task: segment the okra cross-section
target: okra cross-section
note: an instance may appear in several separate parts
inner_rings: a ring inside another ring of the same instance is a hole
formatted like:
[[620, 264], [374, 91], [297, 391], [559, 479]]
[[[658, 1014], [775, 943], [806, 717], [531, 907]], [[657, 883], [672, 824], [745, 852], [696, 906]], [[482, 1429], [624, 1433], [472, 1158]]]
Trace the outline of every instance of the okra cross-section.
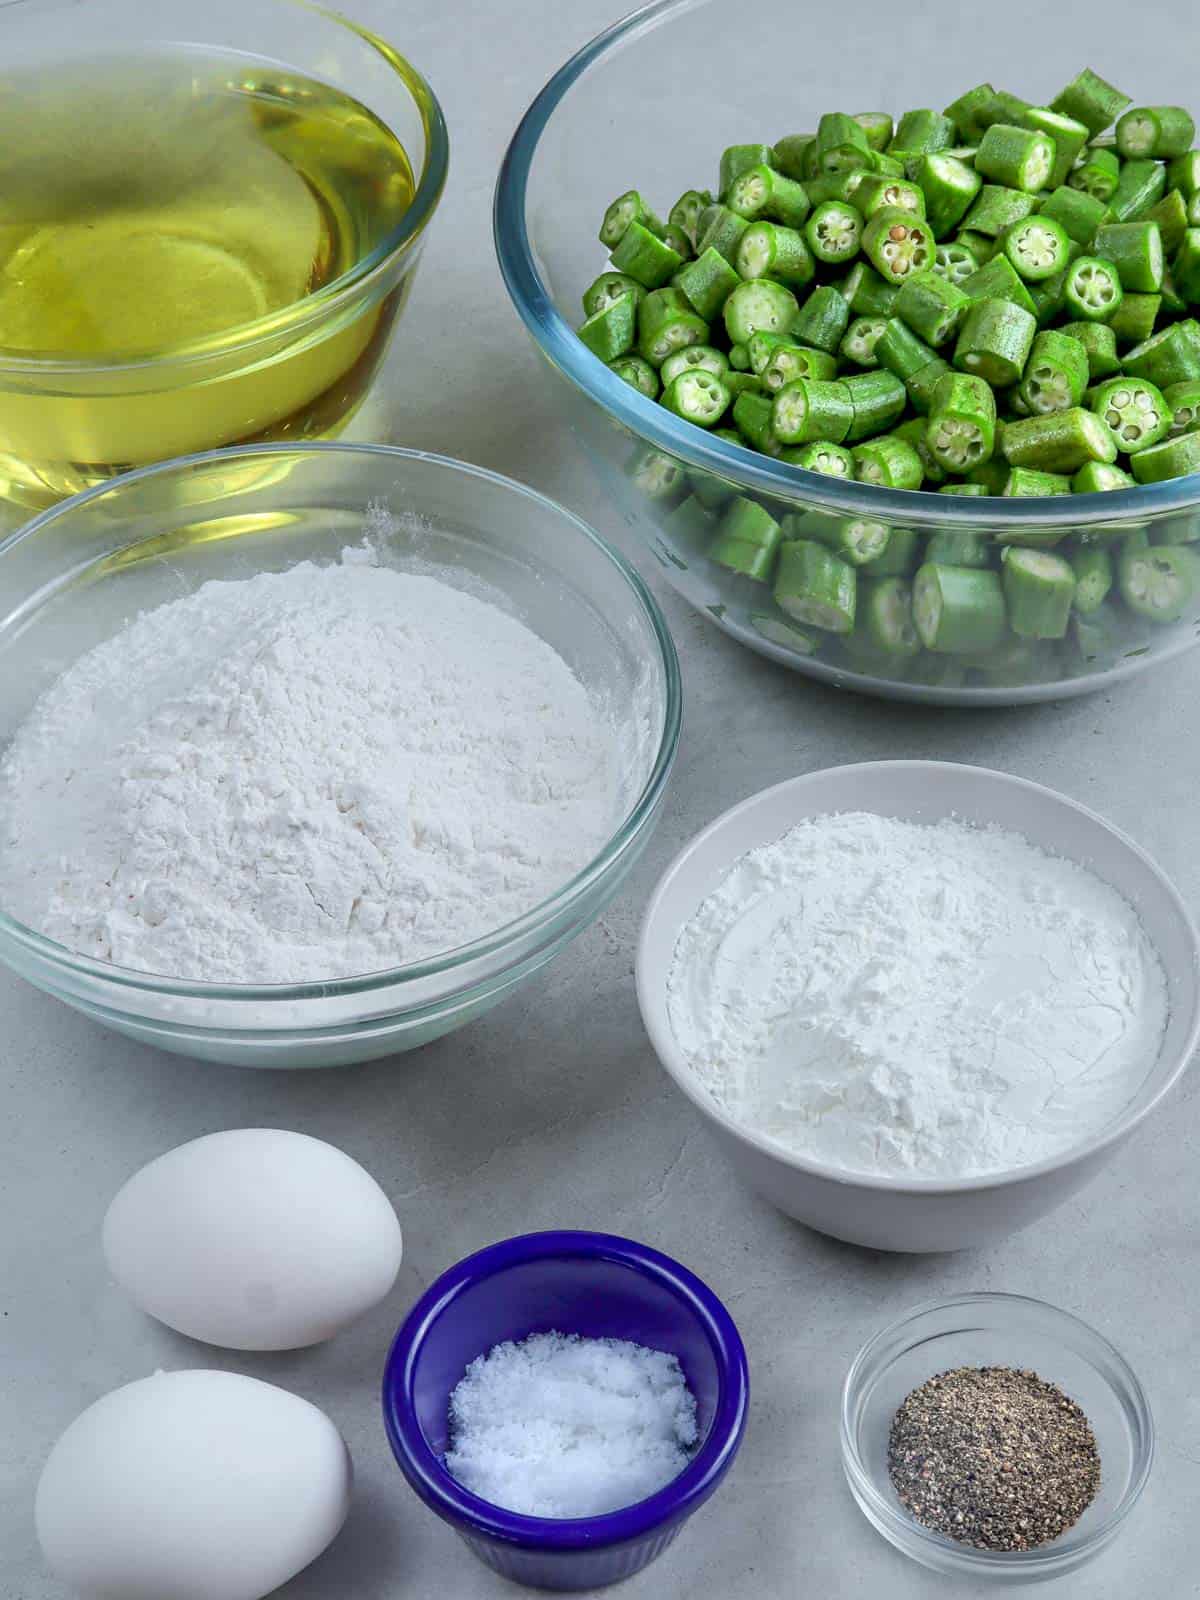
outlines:
[[995, 446], [996, 412], [994, 395], [986, 380], [970, 374], [949, 372], [940, 379], [934, 391], [925, 438], [930, 455], [949, 473], [962, 474], [982, 464], [991, 458]]
[[1090, 376], [1088, 352], [1079, 340], [1059, 331], [1042, 329], [1035, 338], [1018, 392], [1021, 400], [1031, 414], [1042, 414], [1069, 409], [1081, 404]]
[[822, 440], [840, 444], [849, 433], [853, 419], [853, 405], [851, 393], [846, 383], [802, 379], [786, 385], [778, 392], [773, 402], [772, 427], [777, 437], [785, 443], [799, 444]]
[[1096, 388], [1090, 398], [1092, 411], [1103, 420], [1114, 436], [1120, 449], [1131, 456], [1156, 444], [1168, 434], [1171, 423], [1171, 411], [1161, 391], [1154, 385], [1143, 379], [1119, 377], [1107, 380]]
[[934, 240], [929, 225], [911, 213], [895, 207], [881, 207], [868, 221], [862, 237], [862, 249], [872, 264], [887, 281], [897, 283], [932, 268], [934, 260]]
[[703, 368], [693, 367], [682, 372], [668, 383], [662, 398], [663, 405], [684, 419], [703, 427], [715, 426], [729, 407], [730, 393], [719, 377]]

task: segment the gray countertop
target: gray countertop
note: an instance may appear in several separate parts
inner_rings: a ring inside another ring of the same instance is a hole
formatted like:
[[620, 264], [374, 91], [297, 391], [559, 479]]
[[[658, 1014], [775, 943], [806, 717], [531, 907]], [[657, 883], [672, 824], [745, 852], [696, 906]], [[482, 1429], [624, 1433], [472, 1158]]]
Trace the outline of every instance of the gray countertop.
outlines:
[[[637, 872], [604, 918], [525, 989], [475, 1025], [420, 1052], [357, 1069], [290, 1076], [212, 1068], [125, 1043], [0, 971], [4, 1108], [0, 1146], [0, 1600], [61, 1600], [64, 1591], [45, 1571], [32, 1533], [32, 1492], [46, 1451], [71, 1418], [103, 1392], [161, 1367], [223, 1366], [278, 1382], [323, 1406], [346, 1434], [359, 1476], [351, 1521], [333, 1549], [280, 1593], [288, 1600], [485, 1600], [513, 1593], [410, 1495], [392, 1464], [378, 1415], [377, 1382], [391, 1332], [420, 1289], [454, 1260], [496, 1238], [532, 1229], [579, 1226], [629, 1233], [683, 1259], [725, 1297], [749, 1346], [754, 1394], [747, 1442], [728, 1484], [660, 1562], [621, 1591], [632, 1600], [683, 1600], [700, 1590], [727, 1600], [980, 1597], [985, 1593], [913, 1567], [868, 1528], [842, 1481], [837, 1434], [838, 1393], [848, 1363], [867, 1335], [917, 1301], [947, 1292], [999, 1288], [1043, 1297], [1091, 1320], [1125, 1351], [1147, 1385], [1159, 1426], [1159, 1458], [1144, 1500], [1112, 1549], [1081, 1574], [1058, 1583], [1061, 1600], [1168, 1599], [1200, 1593], [1200, 1435], [1196, 1073], [1080, 1197], [1002, 1248], [950, 1257], [884, 1257], [833, 1242], [788, 1221], [739, 1186], [655, 1061], [638, 1020], [632, 974], [635, 929], [652, 883], [677, 848], [716, 814], [751, 791], [812, 767], [888, 756], [939, 757], [994, 766], [1065, 790], [1137, 837], [1200, 909], [1196, 808], [1200, 652], [1103, 697], [979, 715], [871, 703], [822, 689], [744, 652], [678, 601], [643, 560], [680, 646], [687, 694], [684, 739], [664, 818]], [[625, 8], [623, 0], [442, 0], [346, 0], [345, 10], [391, 36], [425, 69], [443, 100], [453, 137], [452, 178], [382, 388], [357, 431], [456, 454], [523, 479], [565, 502], [620, 544], [626, 531], [604, 504], [555, 409], [555, 389], [509, 307], [492, 256], [489, 207], [496, 167], [516, 119], [552, 69]], [[406, 1261], [393, 1297], [337, 1341], [305, 1354], [240, 1357], [196, 1345], [141, 1316], [106, 1277], [97, 1232], [108, 1199], [135, 1168], [161, 1151], [213, 1129], [265, 1123], [332, 1140], [366, 1165], [393, 1198], [406, 1233]], [[1153, 83], [1164, 27], [1191, 39], [1184, 2], [1129, 11], [1100, 0], [1087, 33], [1122, 30], [1133, 82]], [[867, 0], [849, 26], [896, 28], [898, 49], [925, 50], [940, 26], [966, 27], [972, 11], [944, 0], [899, 24], [895, 9]], [[1030, 45], [1017, 5], [979, 57], [994, 80], [1022, 87], [1019, 64]], [[1064, 11], [1038, 26], [1063, 80], [1078, 68], [1077, 22]], [[1094, 64], [1118, 74], [1117, 46]], [[815, 93], [822, 68], [797, 64]]]

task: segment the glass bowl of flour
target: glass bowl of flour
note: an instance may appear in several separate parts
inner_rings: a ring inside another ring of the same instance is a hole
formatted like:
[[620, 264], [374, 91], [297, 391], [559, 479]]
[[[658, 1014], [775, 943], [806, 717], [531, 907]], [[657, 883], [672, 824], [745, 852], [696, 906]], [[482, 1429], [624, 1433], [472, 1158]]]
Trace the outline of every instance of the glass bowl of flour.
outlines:
[[211, 452], [136, 472], [52, 509], [0, 546], [0, 957], [24, 978], [106, 1025], [179, 1054], [256, 1067], [332, 1066], [410, 1049], [473, 1019], [539, 969], [603, 910], [656, 825], [676, 747], [681, 707], [677, 657], [658, 607], [630, 565], [569, 512], [515, 482], [449, 459], [388, 447], [303, 444]]
[[702, 1113], [740, 1175], [786, 1213], [830, 1235], [880, 1250], [933, 1251], [989, 1244], [1031, 1223], [1078, 1189], [1167, 1094], [1186, 1066], [1200, 1034], [1197, 932], [1178, 894], [1137, 845], [1065, 795], [1005, 774], [949, 763], [896, 760], [816, 771], [761, 792], [724, 814], [687, 846], [660, 881], [646, 913], [637, 961], [638, 1003], [661, 1064]]

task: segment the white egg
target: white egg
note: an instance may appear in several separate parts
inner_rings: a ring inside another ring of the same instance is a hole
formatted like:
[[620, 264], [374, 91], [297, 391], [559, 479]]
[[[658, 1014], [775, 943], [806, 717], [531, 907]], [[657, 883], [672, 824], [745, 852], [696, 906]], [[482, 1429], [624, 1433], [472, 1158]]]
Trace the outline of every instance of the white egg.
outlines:
[[103, 1246], [111, 1272], [142, 1310], [195, 1339], [234, 1349], [263, 1351], [300, 1348], [327, 1340], [386, 1296], [395, 1283], [402, 1257], [402, 1233], [391, 1203], [372, 1177], [341, 1150], [306, 1135], [271, 1129], [240, 1129], [208, 1135], [170, 1151], [138, 1171], [114, 1197], [103, 1226]]
[[36, 1527], [44, 1555], [56, 1575], [90, 1600], [260, 1600], [313, 1561], [339, 1533], [348, 1511], [353, 1470], [345, 1443], [329, 1418], [308, 1402], [273, 1385], [221, 1371], [186, 1371], [156, 1375], [113, 1391], [82, 1413], [60, 1438], [43, 1469], [36, 1497]]

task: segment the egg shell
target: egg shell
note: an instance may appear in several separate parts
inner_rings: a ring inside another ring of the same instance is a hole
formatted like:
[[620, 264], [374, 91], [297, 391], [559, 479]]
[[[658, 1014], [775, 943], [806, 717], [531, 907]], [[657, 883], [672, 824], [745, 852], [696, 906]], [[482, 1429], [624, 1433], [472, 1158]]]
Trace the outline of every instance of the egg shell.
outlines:
[[232, 1349], [262, 1351], [302, 1348], [327, 1340], [384, 1298], [394, 1285], [402, 1258], [402, 1232], [391, 1204], [375, 1180], [343, 1151], [306, 1135], [274, 1129], [238, 1129], [205, 1136], [166, 1153], [135, 1173], [115, 1196], [103, 1224], [103, 1248], [112, 1275], [142, 1310], [192, 1338]]
[[65, 1431], [46, 1462], [37, 1491], [35, 1514], [39, 1541], [52, 1571], [89, 1600], [259, 1600], [307, 1566], [338, 1535], [349, 1508], [353, 1469], [345, 1443], [329, 1418], [310, 1403], [276, 1386], [236, 1374], [203, 1370], [159, 1374], [115, 1390], [84, 1411]]

